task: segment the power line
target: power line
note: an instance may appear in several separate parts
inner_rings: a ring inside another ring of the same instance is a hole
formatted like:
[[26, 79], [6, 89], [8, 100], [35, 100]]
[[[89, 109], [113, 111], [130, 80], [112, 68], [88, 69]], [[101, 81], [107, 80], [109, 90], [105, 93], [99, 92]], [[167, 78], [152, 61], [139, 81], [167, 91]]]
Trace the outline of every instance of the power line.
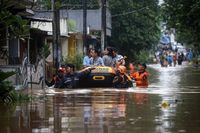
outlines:
[[113, 15], [110, 17], [114, 18], [112, 17], [122, 16], [130, 14], [143, 10], [147, 8], [149, 6], [141, 8], [140, 9], [127, 12]]

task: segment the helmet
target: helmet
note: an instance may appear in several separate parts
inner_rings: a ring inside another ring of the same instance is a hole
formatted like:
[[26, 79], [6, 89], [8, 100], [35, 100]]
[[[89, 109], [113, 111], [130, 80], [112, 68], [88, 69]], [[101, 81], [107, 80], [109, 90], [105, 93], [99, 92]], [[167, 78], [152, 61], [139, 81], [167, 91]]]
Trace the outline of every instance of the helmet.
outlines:
[[126, 72], [126, 67], [122, 65], [121, 64], [118, 68], [119, 72], [125, 74]]
[[58, 70], [58, 72], [64, 72], [64, 68], [60, 67]]
[[118, 55], [116, 61], [118, 61], [118, 62], [122, 60], [124, 57], [122, 55]]

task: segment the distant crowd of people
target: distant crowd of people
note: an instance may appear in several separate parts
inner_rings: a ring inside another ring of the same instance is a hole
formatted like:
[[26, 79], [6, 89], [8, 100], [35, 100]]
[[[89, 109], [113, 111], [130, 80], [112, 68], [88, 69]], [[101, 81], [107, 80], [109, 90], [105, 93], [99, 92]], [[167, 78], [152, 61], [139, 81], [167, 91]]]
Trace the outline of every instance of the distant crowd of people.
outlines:
[[191, 62], [193, 58], [193, 52], [190, 50], [189, 49], [186, 53], [180, 52], [179, 53], [176, 49], [175, 51], [171, 50], [162, 49], [157, 51], [156, 50], [155, 57], [158, 63], [159, 62], [161, 65], [161, 67], [173, 66], [175, 67], [178, 63], [178, 65], [182, 65], [182, 62], [185, 61]]

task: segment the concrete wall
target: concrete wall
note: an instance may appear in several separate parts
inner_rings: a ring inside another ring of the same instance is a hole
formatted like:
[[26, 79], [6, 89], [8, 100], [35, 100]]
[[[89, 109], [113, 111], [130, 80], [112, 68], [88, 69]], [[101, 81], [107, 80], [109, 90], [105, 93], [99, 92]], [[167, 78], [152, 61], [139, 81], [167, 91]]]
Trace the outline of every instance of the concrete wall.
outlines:
[[76, 34], [76, 54], [82, 54], [84, 52], [83, 49], [83, 41], [82, 34]]
[[61, 50], [63, 58], [66, 58], [68, 55], [68, 39], [66, 38], [62, 38], [61, 41], [61, 48], [62, 52]]

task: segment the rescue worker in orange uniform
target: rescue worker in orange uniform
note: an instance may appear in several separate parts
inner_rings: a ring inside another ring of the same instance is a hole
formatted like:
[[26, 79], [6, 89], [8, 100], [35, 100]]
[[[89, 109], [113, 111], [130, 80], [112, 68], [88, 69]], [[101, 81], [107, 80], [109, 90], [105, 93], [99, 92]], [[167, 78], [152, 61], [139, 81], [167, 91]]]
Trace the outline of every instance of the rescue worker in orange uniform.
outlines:
[[146, 64], [140, 64], [138, 65], [139, 69], [138, 71], [132, 74], [130, 74], [131, 78], [133, 78], [134, 79], [136, 83], [136, 87], [140, 87], [144, 88], [148, 87], [148, 80], [149, 74], [146, 70], [147, 67]]

